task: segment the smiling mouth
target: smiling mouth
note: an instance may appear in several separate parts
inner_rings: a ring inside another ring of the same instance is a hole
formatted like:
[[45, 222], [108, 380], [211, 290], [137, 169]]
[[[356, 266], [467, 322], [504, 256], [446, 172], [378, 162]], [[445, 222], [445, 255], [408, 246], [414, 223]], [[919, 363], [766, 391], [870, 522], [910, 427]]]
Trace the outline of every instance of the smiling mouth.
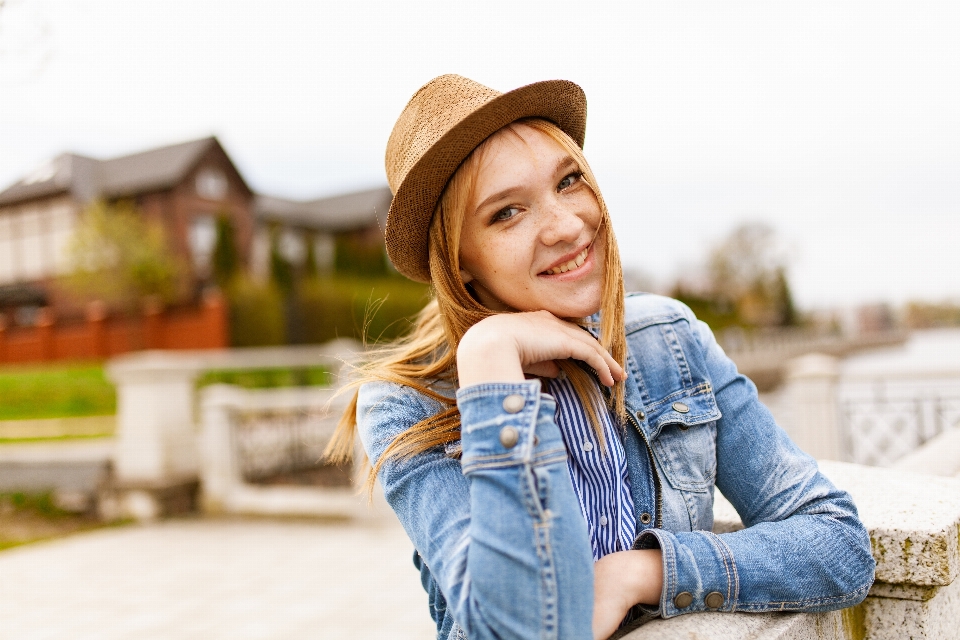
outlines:
[[544, 272], [542, 273], [546, 275], [556, 275], [570, 271], [583, 265], [593, 244], [591, 242], [584, 250], [569, 261]]

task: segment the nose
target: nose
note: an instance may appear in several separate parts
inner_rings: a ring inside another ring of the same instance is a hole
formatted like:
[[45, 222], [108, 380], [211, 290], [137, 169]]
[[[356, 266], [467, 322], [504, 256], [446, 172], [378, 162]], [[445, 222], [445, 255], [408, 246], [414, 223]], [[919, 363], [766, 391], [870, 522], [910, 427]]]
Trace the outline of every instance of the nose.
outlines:
[[547, 246], [552, 246], [559, 243], [575, 243], [581, 236], [585, 223], [577, 211], [566, 204], [553, 199], [544, 208], [544, 223], [541, 229], [540, 238], [542, 243]]

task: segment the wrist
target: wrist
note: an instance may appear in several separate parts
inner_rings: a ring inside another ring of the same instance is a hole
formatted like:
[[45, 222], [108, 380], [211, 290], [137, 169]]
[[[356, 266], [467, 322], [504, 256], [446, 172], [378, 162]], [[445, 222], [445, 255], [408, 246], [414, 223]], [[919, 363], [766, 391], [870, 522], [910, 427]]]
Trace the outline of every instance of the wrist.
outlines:
[[480, 325], [474, 325], [462, 338], [457, 350], [457, 367], [460, 388], [487, 382], [523, 382], [525, 378], [517, 349], [511, 342], [489, 331], [475, 331]]
[[626, 578], [625, 591], [631, 594], [631, 604], [641, 604], [655, 606], [659, 603], [661, 597], [663, 580], [662, 565], [662, 552], [658, 549], [643, 549], [641, 550], [632, 550], [624, 552], [626, 563], [625, 572]]

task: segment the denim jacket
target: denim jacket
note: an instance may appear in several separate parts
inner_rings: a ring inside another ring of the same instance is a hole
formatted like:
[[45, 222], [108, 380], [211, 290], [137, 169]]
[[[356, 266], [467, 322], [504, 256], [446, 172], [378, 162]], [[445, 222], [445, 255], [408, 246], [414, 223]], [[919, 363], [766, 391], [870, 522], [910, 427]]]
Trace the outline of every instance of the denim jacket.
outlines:
[[[839, 490], [818, 471], [816, 462], [793, 444], [758, 399], [755, 386], [735, 369], [707, 328], [680, 302], [647, 293], [626, 297], [625, 326], [628, 347], [626, 393], [628, 421], [623, 436], [637, 521], [635, 548], [659, 547], [663, 558], [663, 592], [658, 606], [645, 609], [664, 618], [697, 611], [818, 611], [852, 606], [864, 599], [872, 583], [874, 567], [869, 538], [849, 494]], [[440, 638], [591, 639], [593, 580], [591, 549], [587, 531], [566, 467], [566, 451], [555, 420], [555, 403], [533, 379], [522, 383], [484, 383], [455, 391], [462, 422], [459, 460], [451, 453], [455, 447], [436, 447], [413, 458], [388, 460], [378, 473], [385, 495], [417, 550], [414, 556]], [[361, 386], [357, 411], [360, 436], [369, 457], [375, 462], [397, 434], [442, 409], [441, 404], [406, 387], [388, 383], [369, 383]], [[713, 487], [719, 488], [739, 513], [747, 529], [718, 535], [713, 533]]]

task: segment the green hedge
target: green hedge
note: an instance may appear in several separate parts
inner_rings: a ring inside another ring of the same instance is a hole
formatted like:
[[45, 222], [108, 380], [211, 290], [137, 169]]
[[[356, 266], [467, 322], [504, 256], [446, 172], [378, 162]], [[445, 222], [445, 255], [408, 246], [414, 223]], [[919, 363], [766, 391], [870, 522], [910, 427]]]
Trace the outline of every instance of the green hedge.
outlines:
[[313, 367], [289, 367], [262, 369], [224, 370], [215, 370], [204, 372], [198, 379], [196, 384], [197, 388], [213, 384], [228, 384], [250, 389], [261, 389], [298, 386], [329, 386], [334, 379], [329, 368], [321, 366]]
[[412, 319], [429, 300], [429, 287], [398, 276], [371, 277], [358, 275], [337, 275], [300, 280], [286, 295], [274, 284], [258, 284], [245, 280], [234, 282], [227, 290], [230, 310], [231, 346], [265, 346], [291, 343], [310, 344], [322, 343], [340, 337], [376, 342], [394, 339], [410, 329]]
[[300, 326], [305, 343], [322, 343], [340, 336], [375, 342], [391, 340], [410, 330], [412, 319], [429, 300], [429, 287], [398, 276], [367, 278], [360, 276], [333, 276], [302, 282], [296, 293], [296, 309], [300, 316]]
[[282, 345], [286, 343], [286, 323], [284, 309], [284, 296], [278, 287], [271, 282], [260, 284], [245, 278], [237, 278], [225, 289], [229, 305], [231, 347]]

